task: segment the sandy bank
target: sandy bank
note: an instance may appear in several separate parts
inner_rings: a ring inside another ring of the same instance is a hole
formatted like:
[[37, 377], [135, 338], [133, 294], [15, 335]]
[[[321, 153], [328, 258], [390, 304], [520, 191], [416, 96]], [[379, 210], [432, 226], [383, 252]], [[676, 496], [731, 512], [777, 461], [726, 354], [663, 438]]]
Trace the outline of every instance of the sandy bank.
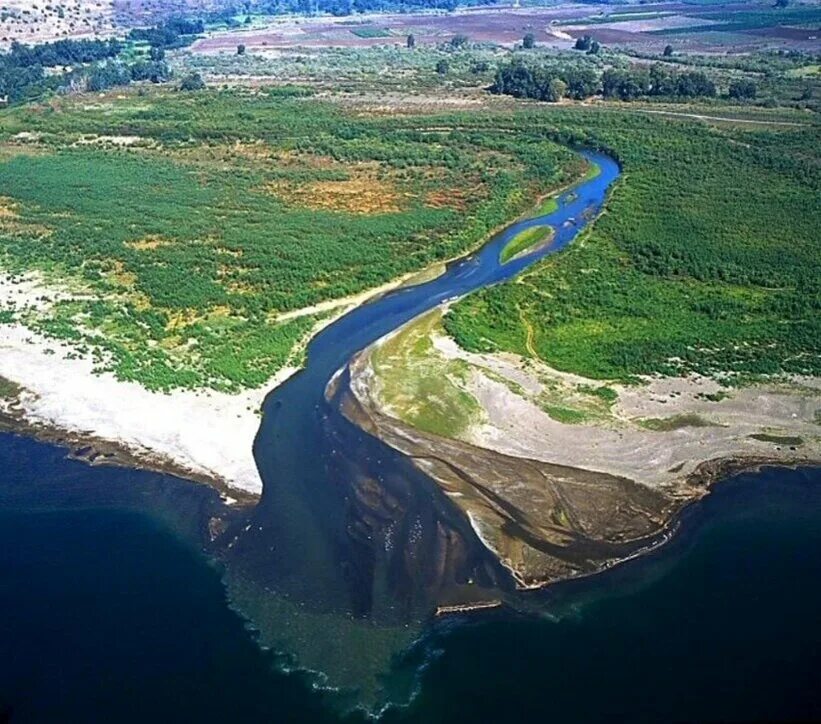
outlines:
[[[4, 411], [28, 429], [58, 430], [77, 440], [90, 439], [124, 447], [135, 460], [152, 469], [169, 469], [258, 496], [262, 487], [252, 452], [252, 443], [259, 426], [259, 409], [268, 392], [295, 372], [295, 368], [283, 369], [263, 387], [238, 394], [181, 390], [166, 393], [149, 391], [137, 383], [120, 381], [111, 373], [96, 373], [91, 355], [80, 355], [70, 345], [46, 338], [15, 322], [0, 325], [0, 376], [21, 388], [4, 401]], [[33, 276], [12, 282], [7, 276], [0, 276], [0, 303], [5, 308], [40, 308], [65, 294], [45, 287]]]
[[723, 389], [707, 378], [655, 379], [631, 387], [587, 379], [553, 370], [540, 362], [511, 355], [476, 355], [464, 351], [442, 333], [436, 310], [377, 342], [351, 362], [350, 402], [344, 410], [350, 418], [414, 460], [465, 514], [480, 540], [512, 574], [518, 586], [528, 588], [600, 570], [664, 542], [682, 506], [705, 495], [710, 484], [733, 471], [769, 464], [800, 465], [821, 461], [821, 382], [813, 378], [740, 389]]
[[[0, 376], [20, 388], [0, 401], [0, 410], [20, 428], [50, 438], [65, 438], [81, 444], [85, 441], [123, 452], [114, 459], [190, 477], [243, 493], [240, 498], [257, 497], [263, 489], [251, 448], [259, 427], [261, 406], [267, 394], [297, 371], [296, 367], [284, 367], [262, 387], [233, 394], [204, 390], [177, 390], [167, 393], [150, 391], [137, 383], [120, 381], [111, 373], [94, 372], [95, 364], [90, 355], [81, 355], [70, 344], [50, 339], [16, 322], [0, 324]], [[77, 294], [47, 286], [34, 273], [18, 280], [0, 272], [0, 309], [43, 310], [58, 299], [77, 298]], [[443, 264], [437, 264], [367, 291], [280, 315], [283, 320], [325, 312], [329, 313], [312, 329], [312, 335], [358, 305], [403, 284], [420, 283], [442, 272]]]

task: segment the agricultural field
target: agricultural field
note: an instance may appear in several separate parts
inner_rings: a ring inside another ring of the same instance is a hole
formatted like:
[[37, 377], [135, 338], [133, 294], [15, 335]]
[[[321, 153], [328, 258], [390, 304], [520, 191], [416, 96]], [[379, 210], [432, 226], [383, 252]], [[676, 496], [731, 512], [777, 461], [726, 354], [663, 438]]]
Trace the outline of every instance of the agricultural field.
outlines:
[[285, 365], [299, 363], [301, 346], [321, 315], [313, 306], [372, 288], [473, 248], [492, 230], [527, 208], [537, 194], [565, 182], [578, 162], [573, 154], [536, 133], [511, 134], [490, 124], [459, 130], [449, 125], [453, 119], [354, 117], [295, 88], [185, 92], [145, 88], [116, 93], [61, 98], [8, 110], [1, 118], [0, 235], [4, 268], [18, 278], [34, 270], [57, 290], [46, 311], [21, 304], [3, 314], [96, 356], [100, 367], [153, 389], [208, 387], [225, 391], [260, 386]]
[[615, 109], [553, 109], [531, 116], [531, 123], [565, 130], [582, 129], [588, 143], [608, 148], [622, 162], [624, 171], [603, 214], [584, 238], [509, 284], [486, 289], [455, 305], [445, 319], [445, 328], [466, 349], [476, 351], [512, 351], [527, 357], [533, 352], [552, 367], [591, 378], [630, 381], [639, 375], [683, 375], [698, 373], [734, 385], [772, 376], [821, 374], [818, 342], [821, 337], [821, 260], [817, 235], [821, 224], [821, 168], [818, 157], [819, 127], [812, 119], [790, 125], [725, 123], [708, 125], [683, 118], [636, 114]]

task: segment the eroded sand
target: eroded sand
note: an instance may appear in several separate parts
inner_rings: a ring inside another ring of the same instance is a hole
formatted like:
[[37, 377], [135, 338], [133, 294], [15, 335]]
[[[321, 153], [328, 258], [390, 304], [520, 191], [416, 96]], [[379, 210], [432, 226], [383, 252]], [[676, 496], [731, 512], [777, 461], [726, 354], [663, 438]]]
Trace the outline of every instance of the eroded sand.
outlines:
[[[683, 505], [706, 494], [709, 484], [731, 471], [770, 463], [794, 465], [821, 461], [821, 380], [807, 379], [740, 389], [723, 389], [707, 378], [655, 379], [630, 387], [561, 373], [535, 361], [508, 354], [476, 355], [459, 348], [430, 317], [442, 314], [438, 309], [411, 323], [430, 337], [431, 345], [421, 345], [416, 335], [389, 334], [386, 339], [408, 339], [407, 348], [381, 340], [352, 360], [349, 397], [343, 409], [352, 420], [406, 454], [436, 481], [468, 519], [478, 536], [523, 587], [539, 586], [568, 577], [594, 572], [663, 542]], [[426, 401], [434, 412], [439, 401], [413, 398], [413, 407], [405, 409], [399, 396], [383, 399], [391, 386], [373, 366], [373, 352], [379, 348], [381, 368], [410, 381], [432, 375], [446, 377], [471, 397], [472, 423], [447, 431], [422, 430], [413, 424]], [[447, 375], [457, 362], [467, 373]]]
[[[486, 418], [467, 432], [465, 441], [508, 454], [624, 476], [648, 486], [673, 486], [691, 474], [704, 462], [721, 458], [821, 459], [821, 428], [814, 419], [821, 406], [821, 381], [807, 379], [788, 384], [724, 390], [714, 381], [698, 377], [650, 380], [643, 386], [607, 385], [619, 394], [609, 411], [580, 424], [566, 424], [553, 419], [539, 404], [540, 400], [560, 406], [565, 399], [570, 407], [585, 410], [584, 396], [574, 405], [579, 386], [600, 387], [603, 383], [557, 372], [543, 364], [508, 355], [475, 355], [460, 349], [453, 340], [437, 334], [433, 346], [447, 359], [460, 358], [474, 365], [467, 389], [481, 404]], [[803, 443], [797, 446], [756, 439], [751, 435], [766, 435], [778, 438], [800, 437]], [[665, 421], [676, 430], [650, 430], [642, 428], [641, 421]], [[705, 395], [725, 394], [725, 398], [714, 402]], [[521, 391], [515, 391], [505, 382], [521, 386]]]

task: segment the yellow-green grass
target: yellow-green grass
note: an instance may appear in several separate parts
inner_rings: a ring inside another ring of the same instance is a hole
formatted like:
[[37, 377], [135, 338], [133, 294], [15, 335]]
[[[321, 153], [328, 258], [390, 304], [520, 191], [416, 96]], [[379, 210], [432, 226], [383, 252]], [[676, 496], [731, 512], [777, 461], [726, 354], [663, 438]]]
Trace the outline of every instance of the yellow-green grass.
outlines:
[[581, 424], [587, 422], [590, 418], [588, 414], [583, 411], [577, 409], [566, 407], [546, 404], [542, 406], [544, 410], [552, 419], [565, 424]]
[[402, 329], [374, 350], [372, 362], [378, 381], [377, 388], [380, 399], [397, 418], [421, 430], [445, 437], [457, 438], [481, 417], [481, 409], [478, 402], [463, 387], [469, 367], [464, 362], [446, 359], [436, 352], [431, 341], [431, 334], [441, 322], [441, 313], [437, 310]]
[[549, 225], [531, 227], [522, 231], [516, 235], [505, 245], [500, 254], [500, 261], [504, 263], [549, 241], [553, 235], [553, 229]]
[[554, 195], [545, 199], [539, 204], [531, 215], [531, 218], [534, 218], [548, 215], [554, 213], [558, 208], [558, 199]]

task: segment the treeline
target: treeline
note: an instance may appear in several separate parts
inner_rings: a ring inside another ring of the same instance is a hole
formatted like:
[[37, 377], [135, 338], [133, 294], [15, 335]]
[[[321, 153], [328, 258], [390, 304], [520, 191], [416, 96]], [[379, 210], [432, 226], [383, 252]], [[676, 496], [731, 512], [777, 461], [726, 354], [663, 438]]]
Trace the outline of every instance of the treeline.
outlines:
[[[85, 87], [94, 92], [136, 81], [164, 82], [172, 76], [163, 58], [165, 49], [181, 47], [193, 41], [194, 37], [205, 29], [202, 21], [173, 18], [150, 28], [133, 29], [128, 36], [131, 41], [148, 43], [151, 47], [148, 58], [129, 63], [120, 62], [119, 57], [126, 46], [121, 40], [65, 40], [28, 46], [15, 42], [7, 53], [0, 57], [0, 96], [10, 103], [26, 100], [47, 91]], [[69, 67], [61, 74], [48, 75], [44, 68]]]
[[262, 0], [251, 5], [255, 11], [274, 15], [292, 13], [309, 14], [330, 13], [336, 16], [346, 16], [361, 13], [386, 12], [403, 12], [422, 9], [436, 9], [453, 10], [460, 6], [466, 6], [482, 4], [494, 4], [493, 0], [481, 3], [477, 0]]
[[97, 64], [83, 71], [73, 82], [85, 83], [88, 90], [96, 92], [112, 87], [128, 85], [133, 81], [142, 81], [146, 80], [156, 83], [165, 82], [171, 78], [171, 72], [167, 64], [163, 61], [147, 61], [142, 60], [129, 64], [117, 61]]
[[123, 43], [115, 38], [108, 40], [62, 40], [30, 46], [24, 45], [16, 41], [12, 43], [10, 50], [3, 58], [4, 64], [20, 67], [40, 66], [44, 67], [67, 66], [82, 63], [87, 63], [117, 56], [123, 49]]
[[630, 100], [643, 97], [658, 96], [676, 98], [714, 97], [716, 93], [716, 85], [702, 71], [677, 71], [660, 64], [654, 64], [650, 68], [642, 67], [627, 69], [608, 69], [602, 75], [602, 95], [606, 98], [616, 98], [622, 100]]
[[[627, 69], [609, 69], [600, 74], [591, 68], [581, 68], [577, 66], [555, 67], [531, 67], [519, 59], [498, 68], [490, 91], [497, 94], [555, 102], [565, 97], [580, 100], [596, 95], [623, 100], [657, 96], [672, 98], [687, 98], [712, 97], [716, 95], [716, 86], [703, 72], [697, 71], [680, 72], [658, 64], [652, 66]], [[743, 97], [755, 97], [755, 89], [745, 85]]]
[[579, 100], [595, 95], [601, 91], [599, 74], [591, 68], [583, 68], [569, 65], [563, 68], [532, 67], [517, 59], [507, 65], [500, 66], [497, 70], [494, 82], [490, 89], [492, 93], [509, 95], [520, 98], [530, 98], [554, 102], [564, 97], [568, 97]]
[[171, 18], [150, 28], [136, 28], [131, 30], [128, 36], [130, 40], [148, 43], [151, 47], [166, 49], [184, 47], [192, 42], [195, 36], [204, 32], [204, 24], [202, 20], [196, 19], [191, 20], [183, 18]]
[[0, 57], [0, 96], [4, 96], [7, 102], [18, 101], [50, 86], [56, 87], [64, 76], [55, 76], [48, 80], [43, 68], [62, 66], [73, 66], [115, 57], [122, 51], [122, 44], [116, 40], [105, 41], [99, 40], [61, 40], [55, 42], [29, 46], [14, 42], [8, 52]]

